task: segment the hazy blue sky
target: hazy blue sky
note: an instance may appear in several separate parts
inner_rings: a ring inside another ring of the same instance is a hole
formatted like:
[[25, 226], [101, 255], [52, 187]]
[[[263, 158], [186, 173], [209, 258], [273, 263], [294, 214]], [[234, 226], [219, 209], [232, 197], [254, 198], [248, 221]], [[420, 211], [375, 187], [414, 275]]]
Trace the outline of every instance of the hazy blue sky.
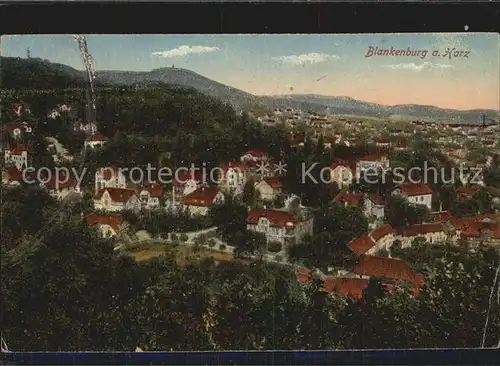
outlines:
[[[89, 50], [94, 59], [97, 70], [130, 70], [143, 71], [170, 66], [189, 69], [207, 77], [252, 93], [261, 95], [307, 93], [338, 96], [350, 96], [357, 99], [386, 104], [422, 104], [461, 109], [486, 108], [500, 109], [500, 85], [499, 34], [466, 33], [462, 34], [320, 35], [87, 35]], [[30, 36], [2, 36], [2, 52], [3, 56], [26, 57], [27, 47], [31, 49], [31, 55], [83, 69], [83, 65], [77, 44], [71, 36]], [[384, 48], [428, 50], [425, 59], [418, 56], [379, 56], [365, 57], [369, 46]], [[442, 57], [448, 47], [468, 51], [468, 57]], [[440, 51], [441, 57], [431, 56], [434, 50]]]

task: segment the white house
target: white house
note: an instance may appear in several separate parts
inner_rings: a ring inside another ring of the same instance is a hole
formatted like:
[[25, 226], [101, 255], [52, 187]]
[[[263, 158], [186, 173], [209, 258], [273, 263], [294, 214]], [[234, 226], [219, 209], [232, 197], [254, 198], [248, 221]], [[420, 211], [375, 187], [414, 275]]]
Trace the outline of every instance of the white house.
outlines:
[[202, 186], [193, 192], [186, 195], [183, 200], [183, 204], [191, 215], [198, 215], [203, 216], [207, 215], [210, 207], [215, 204], [224, 201], [224, 196], [222, 192], [216, 187], [204, 187]]
[[99, 215], [92, 213], [86, 217], [87, 226], [96, 228], [101, 236], [105, 238], [115, 237], [120, 231], [124, 229], [125, 224], [124, 219], [122, 215]]
[[417, 204], [426, 206], [430, 210], [432, 210], [432, 191], [430, 187], [423, 183], [405, 183], [400, 185], [391, 193], [395, 196], [399, 196], [405, 198], [409, 202], [413, 204]]
[[245, 166], [243, 164], [235, 163], [222, 163], [220, 169], [222, 175], [220, 179], [219, 185], [221, 189], [237, 194], [241, 193], [246, 182]]
[[266, 161], [269, 159], [268, 158], [265, 152], [260, 150], [249, 150], [243, 156], [242, 155], [240, 160], [243, 162], [257, 162]]
[[137, 193], [140, 199], [141, 203], [141, 208], [150, 209], [157, 209], [161, 207], [161, 202], [165, 195], [164, 188], [159, 184], [151, 184], [141, 188], [136, 189], [136, 193]]
[[261, 233], [265, 235], [268, 242], [278, 242], [285, 246], [294, 244], [300, 240], [305, 235], [312, 235], [313, 231], [313, 218], [301, 219], [297, 216], [291, 213], [283, 211], [255, 208], [249, 212], [247, 219], [247, 229], [253, 231]]
[[103, 188], [95, 195], [93, 200], [95, 209], [104, 210], [114, 212], [126, 210], [139, 211], [141, 208], [141, 203], [139, 198], [134, 189], [114, 188]]
[[115, 167], [103, 167], [96, 170], [95, 177], [95, 193], [96, 193], [104, 188], [127, 188], [127, 178], [122, 169]]
[[70, 178], [66, 179], [66, 177], [59, 177], [52, 175], [50, 180], [46, 182], [41, 182], [40, 186], [46, 189], [49, 194], [53, 197], [59, 200], [62, 200], [71, 193], [75, 192], [79, 193], [80, 191], [77, 180]]
[[80, 131], [83, 132], [88, 135], [94, 135], [98, 132], [97, 129], [97, 125], [95, 122], [85, 121], [81, 121], [81, 120], [76, 123], [75, 128], [76, 131]]
[[199, 188], [204, 185], [203, 179], [203, 175], [198, 171], [186, 172], [181, 171], [177, 171], [173, 178], [172, 183], [172, 203], [176, 206], [182, 205], [184, 197], [189, 194], [195, 191]]
[[376, 255], [380, 250], [389, 250], [394, 240], [394, 228], [388, 224], [384, 224], [369, 234], [370, 238], [372, 239], [375, 244], [373, 247], [368, 250], [366, 254], [372, 255]]
[[377, 173], [389, 169], [390, 165], [390, 161], [389, 161], [388, 157], [382, 154], [371, 154], [363, 157], [357, 162], [357, 172], [358, 177], [365, 172], [369, 174]]
[[94, 134], [90, 135], [87, 136], [84, 142], [84, 147], [93, 149], [102, 147], [107, 143], [108, 139], [108, 138], [103, 135], [103, 134], [99, 132], [95, 132]]
[[400, 240], [403, 248], [411, 246], [413, 241], [417, 238], [424, 238], [427, 242], [432, 243], [445, 242], [449, 237], [448, 232], [445, 227], [443, 223], [425, 223], [427, 224], [422, 224], [407, 226], [409, 227], [396, 228], [395, 240]]
[[330, 176], [331, 181], [337, 184], [340, 190], [341, 189], [348, 187], [352, 184], [354, 177], [354, 173], [350, 163], [346, 161], [338, 161], [333, 163], [330, 167], [331, 171]]
[[21, 145], [11, 149], [8, 145], [5, 146], [4, 159], [5, 163], [8, 164], [10, 163], [15, 165], [17, 169], [21, 171], [31, 166], [31, 158], [34, 151], [33, 145], [26, 145], [28, 146]]
[[259, 182], [255, 184], [255, 190], [259, 192], [260, 196], [263, 200], [267, 200], [271, 201], [275, 199], [282, 191], [282, 186], [280, 181], [276, 178], [270, 177], [266, 177]]

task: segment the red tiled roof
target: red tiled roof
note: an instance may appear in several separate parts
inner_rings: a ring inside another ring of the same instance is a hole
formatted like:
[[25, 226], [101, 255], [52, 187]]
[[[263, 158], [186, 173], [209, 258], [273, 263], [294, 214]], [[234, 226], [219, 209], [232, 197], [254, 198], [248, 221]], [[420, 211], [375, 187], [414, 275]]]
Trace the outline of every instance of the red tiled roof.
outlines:
[[254, 157], [261, 158], [265, 156], [265, 152], [261, 150], [250, 150], [246, 152], [245, 155], [250, 155]]
[[296, 216], [288, 212], [275, 210], [264, 209], [258, 208], [253, 208], [249, 213], [247, 217], [247, 222], [251, 224], [257, 224], [260, 218], [263, 217], [270, 221], [271, 225], [277, 227], [285, 227], [288, 222], [294, 224], [298, 221]]
[[404, 183], [399, 186], [399, 187], [404, 195], [409, 196], [416, 196], [432, 194], [432, 190], [426, 184], [422, 183]]
[[375, 246], [375, 243], [368, 235], [364, 234], [358, 238], [351, 240], [348, 244], [348, 248], [352, 251], [359, 256], [363, 255], [365, 253], [369, 250], [374, 246]]
[[423, 284], [423, 276], [417, 273], [409, 266], [407, 262], [398, 259], [376, 256], [364, 255], [360, 257], [360, 261], [352, 271], [354, 273], [368, 276], [385, 278], [408, 282], [418, 285]]
[[333, 200], [336, 202], [344, 203], [348, 205], [357, 206], [361, 203], [362, 198], [362, 194], [357, 194], [346, 192], [342, 192]]
[[[12, 155], [20, 155], [24, 152], [30, 153], [30, 154], [34, 153], [34, 146], [31, 144], [27, 144], [29, 145], [20, 145], [12, 149], [10, 149], [10, 153]], [[9, 150], [9, 149], [6, 145], [6, 150]]]
[[184, 205], [202, 207], [208, 207], [213, 204], [216, 197], [219, 192], [219, 189], [215, 187], [202, 187], [189, 194], [185, 196], [183, 201]]
[[324, 281], [324, 287], [326, 292], [331, 293], [338, 293], [348, 297], [359, 299], [363, 297], [364, 290], [368, 287], [368, 279], [358, 278], [345, 278], [327, 277]]
[[136, 190], [136, 193], [139, 194], [144, 190], [149, 192], [149, 194], [153, 197], [163, 197], [165, 192], [163, 186], [159, 184], [152, 184], [145, 186]]
[[376, 242], [385, 236], [393, 233], [394, 232], [394, 228], [390, 225], [389, 224], [385, 224], [374, 230], [371, 234], [371, 238]]
[[387, 157], [383, 154], [368, 154], [370, 155], [366, 155], [359, 160], [362, 161], [379, 161], [384, 158], [386, 158]]
[[340, 159], [333, 162], [332, 163], [330, 167], [330, 169], [334, 170], [335, 169], [338, 167], [343, 167], [348, 169], [352, 171], [351, 172], [355, 170], [355, 162], [351, 161], [343, 160]]
[[111, 215], [101, 216], [94, 214], [96, 213], [91, 213], [86, 217], [86, 221], [89, 226], [92, 226], [97, 224], [104, 225], [108, 225], [114, 229], [112, 230], [118, 231], [123, 223], [124, 219], [122, 215]]
[[478, 188], [468, 187], [461, 187], [456, 190], [456, 192], [457, 194], [465, 197], [472, 197], [475, 193], [479, 192], [479, 190]]
[[101, 142], [108, 141], [108, 138], [103, 135], [102, 133], [98, 132], [97, 132], [92, 135], [86, 137], [85, 141], [90, 142]]
[[439, 212], [435, 212], [431, 213], [431, 214], [436, 222], [447, 222], [452, 220], [453, 218], [449, 212], [447, 211], [443, 211]]
[[430, 233], [443, 232], [444, 228], [443, 223], [439, 222], [440, 223], [432, 223], [420, 224], [403, 227], [395, 228], [398, 234], [404, 237], [412, 237], [426, 234]]
[[[18, 170], [16, 166], [9, 166], [3, 170], [3, 174], [7, 177], [9, 181], [14, 181], [21, 182], [23, 179], [23, 172]], [[32, 175], [27, 172], [26, 175]]]
[[271, 177], [267, 177], [263, 179], [270, 187], [274, 189], [278, 189], [282, 187], [280, 180], [277, 178]]
[[134, 189], [117, 188], [113, 188], [109, 187], [110, 188], [105, 188], [100, 190], [93, 199], [101, 199], [101, 198], [105, 191], [107, 191], [110, 196], [111, 200], [114, 202], [121, 203], [125, 203], [132, 197], [137, 194], [136, 193]]

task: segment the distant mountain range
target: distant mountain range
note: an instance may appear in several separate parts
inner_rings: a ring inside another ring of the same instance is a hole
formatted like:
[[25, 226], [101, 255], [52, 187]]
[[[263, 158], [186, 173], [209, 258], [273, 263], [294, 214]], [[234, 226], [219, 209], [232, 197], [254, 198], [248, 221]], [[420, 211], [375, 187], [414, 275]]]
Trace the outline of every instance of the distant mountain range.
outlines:
[[[97, 71], [97, 83], [105, 85], [133, 85], [141, 87], [147, 87], [162, 84], [173, 84], [196, 89], [201, 92], [219, 99], [224, 102], [230, 104], [237, 110], [256, 111], [260, 112], [280, 107], [298, 109], [320, 113], [327, 111], [334, 114], [345, 115], [353, 115], [420, 120], [448, 121], [458, 123], [479, 123], [484, 114], [489, 122], [499, 120], [499, 110], [461, 110], [445, 109], [433, 106], [415, 105], [402, 105], [390, 106], [361, 101], [348, 97], [314, 95], [310, 94], [298, 95], [257, 96], [207, 78], [192, 71], [184, 69], [170, 67], [157, 69], [147, 72], [117, 71]], [[85, 73], [65, 65], [52, 63], [46, 60], [13, 58], [2, 57], [0, 61], [2, 80], [1, 86], [5, 88], [41, 88], [79, 86], [84, 84], [85, 78]]]

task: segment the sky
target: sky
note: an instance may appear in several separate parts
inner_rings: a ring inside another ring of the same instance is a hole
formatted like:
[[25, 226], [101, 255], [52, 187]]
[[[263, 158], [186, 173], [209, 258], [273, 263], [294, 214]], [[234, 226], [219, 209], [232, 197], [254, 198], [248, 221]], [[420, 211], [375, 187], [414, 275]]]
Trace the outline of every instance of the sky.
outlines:
[[[148, 71], [153, 69], [173, 66], [188, 69], [214, 80], [256, 95], [299, 94], [312, 94], [334, 96], [348, 96], [360, 100], [389, 105], [408, 104], [434, 105], [444, 108], [463, 109], [500, 109], [500, 35], [491, 33], [464, 33], [450, 34], [402, 34], [260, 35], [87, 35], [88, 48], [97, 70], [109, 70]], [[1, 51], [3, 56], [26, 58], [28, 47], [32, 57], [38, 57], [80, 69], [85, 68], [77, 44], [71, 35], [24, 35], [20, 36], [2, 36]], [[410, 54], [377, 55], [377, 49], [416, 51]], [[375, 52], [374, 56], [369, 54], [370, 46]], [[451, 54], [445, 51], [452, 48]]]

